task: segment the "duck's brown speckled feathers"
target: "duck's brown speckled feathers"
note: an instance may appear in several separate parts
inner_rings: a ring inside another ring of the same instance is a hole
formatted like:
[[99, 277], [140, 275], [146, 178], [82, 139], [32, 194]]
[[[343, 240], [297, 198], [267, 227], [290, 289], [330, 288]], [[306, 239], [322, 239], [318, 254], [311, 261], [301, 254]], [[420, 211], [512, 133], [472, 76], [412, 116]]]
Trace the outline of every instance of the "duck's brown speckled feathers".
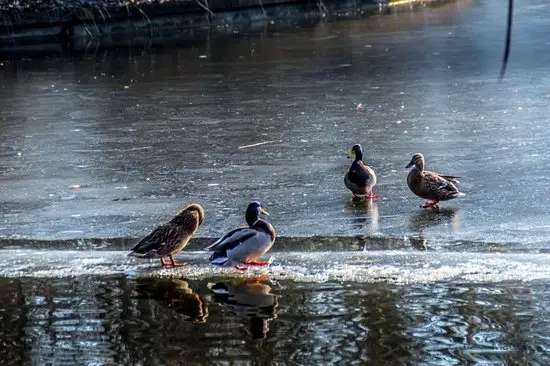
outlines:
[[204, 210], [199, 204], [191, 204], [185, 209], [181, 211], [171, 220], [167, 223], [159, 226], [132, 248], [130, 255], [136, 256], [142, 258], [160, 258], [164, 265], [162, 258], [176, 254], [186, 247], [190, 239], [204, 220]]
[[456, 176], [444, 175], [429, 171], [424, 171], [425, 161], [422, 154], [415, 154], [406, 168], [412, 167], [407, 177], [407, 184], [411, 191], [418, 196], [425, 199], [431, 200], [422, 207], [436, 206], [439, 201], [445, 201], [466, 195], [464, 193], [460, 192], [456, 186], [459, 182]]

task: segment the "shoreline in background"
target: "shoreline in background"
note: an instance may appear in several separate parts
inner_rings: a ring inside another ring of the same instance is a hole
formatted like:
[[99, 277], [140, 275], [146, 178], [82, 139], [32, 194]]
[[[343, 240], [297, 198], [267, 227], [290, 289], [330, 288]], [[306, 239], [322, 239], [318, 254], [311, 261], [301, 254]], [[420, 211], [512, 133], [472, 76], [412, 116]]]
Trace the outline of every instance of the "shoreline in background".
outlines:
[[401, 11], [411, 11], [419, 8], [441, 6], [455, 0], [402, 0], [398, 1], [382, 0], [261, 0], [239, 1], [210, 0], [207, 8], [201, 0], [182, 0], [166, 1], [162, 3], [134, 2], [130, 5], [116, 6], [113, 1], [94, 0], [82, 5], [63, 8], [46, 8], [34, 9], [30, 6], [19, 9], [6, 9], [6, 4], [0, 1], [0, 6], [3, 23], [0, 27], [0, 50], [13, 52], [29, 50], [40, 46], [58, 49], [59, 51], [84, 50], [99, 44], [103, 47], [114, 47], [131, 42], [141, 43], [162, 40], [188, 41], [216, 35], [231, 35], [263, 31], [275, 32], [291, 28], [310, 26], [324, 20], [353, 19], [365, 16], [385, 14]]

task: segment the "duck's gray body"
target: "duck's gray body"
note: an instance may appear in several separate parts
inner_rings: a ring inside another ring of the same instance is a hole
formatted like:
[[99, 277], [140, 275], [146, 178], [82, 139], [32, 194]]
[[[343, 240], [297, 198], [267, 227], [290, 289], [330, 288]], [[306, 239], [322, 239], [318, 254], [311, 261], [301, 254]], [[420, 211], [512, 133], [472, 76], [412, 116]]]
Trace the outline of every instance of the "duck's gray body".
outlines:
[[366, 195], [372, 192], [373, 187], [377, 184], [377, 178], [375, 172], [369, 167], [365, 165], [360, 161], [356, 164], [354, 164], [346, 174], [344, 180], [345, 185], [353, 194], [358, 195]]
[[207, 249], [214, 252], [210, 258], [212, 264], [223, 266], [231, 266], [254, 261], [261, 257], [270, 250], [275, 241], [276, 234], [272, 225], [263, 220], [259, 220], [253, 227], [246, 227], [235, 229], [224, 236], [211, 245]]
[[363, 154], [362, 146], [359, 143], [353, 146], [352, 150], [348, 155], [348, 157], [354, 157], [354, 160], [344, 178], [345, 186], [356, 196], [367, 196], [372, 197], [372, 190], [378, 181], [374, 170], [362, 162]]
[[206, 249], [214, 252], [209, 259], [213, 265], [227, 266], [252, 263], [269, 251], [275, 241], [276, 236], [276, 232], [272, 225], [266, 221], [259, 218], [260, 214], [268, 214], [262, 208], [259, 202], [252, 202], [247, 208], [245, 216], [247, 222], [249, 226], [238, 228], [229, 232]]

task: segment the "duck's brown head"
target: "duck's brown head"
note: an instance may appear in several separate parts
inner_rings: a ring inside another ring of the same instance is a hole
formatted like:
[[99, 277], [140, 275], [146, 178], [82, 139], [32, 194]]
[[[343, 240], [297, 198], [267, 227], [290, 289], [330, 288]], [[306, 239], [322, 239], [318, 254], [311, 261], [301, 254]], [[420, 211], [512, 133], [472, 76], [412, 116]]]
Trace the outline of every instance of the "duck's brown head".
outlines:
[[204, 219], [204, 210], [202, 206], [198, 204], [194, 203], [192, 203], [184, 209], [179, 212], [176, 216], [177, 217], [185, 216], [190, 215], [196, 216], [198, 219], [198, 225], [200, 226], [202, 223]]
[[419, 153], [415, 153], [417, 154], [414, 154], [410, 162], [406, 167], [407, 168], [409, 168], [413, 166], [413, 165], [417, 167], [420, 171], [423, 171], [424, 169], [425, 164], [425, 160], [423, 155]]

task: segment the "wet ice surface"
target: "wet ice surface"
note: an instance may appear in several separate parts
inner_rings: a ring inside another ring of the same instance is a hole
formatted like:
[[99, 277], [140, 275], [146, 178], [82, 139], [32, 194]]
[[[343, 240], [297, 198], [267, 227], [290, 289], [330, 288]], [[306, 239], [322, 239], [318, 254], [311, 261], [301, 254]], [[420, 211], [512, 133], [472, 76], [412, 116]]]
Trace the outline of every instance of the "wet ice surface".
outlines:
[[[503, 42], [504, 11], [498, 1], [471, 5], [460, 3], [413, 14], [403, 14], [394, 22], [391, 17], [321, 24], [314, 28], [276, 34], [215, 40], [186, 49], [119, 50], [71, 59], [26, 59], [2, 63], [0, 162], [2, 183], [0, 236], [58, 239], [142, 236], [193, 200], [206, 206], [207, 218], [197, 235], [212, 238], [243, 222], [243, 212], [249, 200], [258, 199], [270, 210], [272, 222], [282, 236], [337, 235], [369, 235], [386, 237], [421, 236], [438, 245], [460, 240], [536, 250], [547, 249], [550, 224], [547, 193], [549, 188], [547, 97], [550, 91], [546, 34], [539, 30], [548, 25], [538, 9], [546, 4], [526, 5], [517, 9], [512, 57], [505, 82], [496, 82]], [[423, 152], [430, 170], [463, 176], [461, 188], [468, 196], [441, 205], [456, 210], [437, 219], [425, 220], [419, 206], [423, 201], [407, 191], [405, 166], [414, 152]], [[365, 145], [365, 161], [378, 171], [380, 200], [372, 205], [352, 206], [342, 178], [350, 163], [344, 155], [356, 141]]]
[[196, 279], [201, 279], [217, 276], [232, 278], [267, 276], [275, 280], [293, 280], [299, 282], [322, 282], [333, 281], [356, 282], [381, 282], [401, 284], [430, 283], [441, 281], [454, 281], [480, 283], [516, 280], [528, 281], [550, 279], [550, 256], [546, 254], [451, 253], [407, 251], [306, 252], [271, 252], [273, 263], [268, 267], [251, 267], [245, 271], [238, 271], [233, 268], [223, 268], [207, 264], [208, 253], [188, 251], [177, 258], [178, 262], [187, 263], [183, 268], [163, 268], [158, 260], [145, 260], [128, 257], [126, 252], [104, 251], [8, 250], [2, 250], [0, 262], [0, 277], [74, 277], [86, 275], [124, 275], [130, 278], [145, 277], [170, 277]]

